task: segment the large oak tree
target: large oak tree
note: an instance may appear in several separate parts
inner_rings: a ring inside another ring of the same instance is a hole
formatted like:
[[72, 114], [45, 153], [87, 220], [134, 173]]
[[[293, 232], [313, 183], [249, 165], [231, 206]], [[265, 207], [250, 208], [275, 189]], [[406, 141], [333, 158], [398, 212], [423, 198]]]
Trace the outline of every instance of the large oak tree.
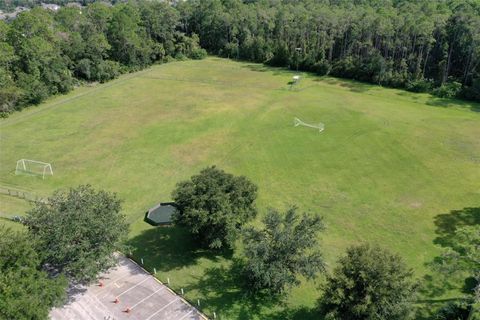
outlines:
[[97, 191], [87, 184], [67, 191], [57, 191], [50, 197], [46, 203], [39, 202], [27, 213], [26, 224], [37, 242], [37, 249], [42, 252], [43, 262], [52, 268], [64, 273], [76, 281], [88, 281], [94, 279], [99, 272], [113, 265], [115, 261], [113, 253], [121, 248], [122, 242], [126, 239], [128, 232], [128, 226], [124, 215], [121, 211], [120, 201], [116, 195], [102, 190]]

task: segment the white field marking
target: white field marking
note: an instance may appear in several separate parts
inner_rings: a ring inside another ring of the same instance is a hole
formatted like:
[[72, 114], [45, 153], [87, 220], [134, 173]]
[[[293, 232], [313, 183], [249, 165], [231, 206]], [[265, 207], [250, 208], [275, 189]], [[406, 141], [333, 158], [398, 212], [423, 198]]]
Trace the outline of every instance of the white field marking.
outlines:
[[122, 286], [119, 286], [116, 282], [114, 283], [117, 288], [120, 288]]
[[140, 282], [130, 288], [123, 292], [119, 295], [116, 296], [117, 298], [121, 296], [127, 292], [133, 289], [141, 284], [146, 281], [150, 279], [148, 276], [147, 278]]
[[190, 310], [190, 312], [189, 312], [177, 320], [182, 320], [183, 319], [187, 316], [191, 314], [193, 311], [194, 310]]
[[139, 304], [141, 303], [155, 294], [160, 291], [164, 289], [163, 287], [159, 289], [154, 292], [148, 296], [144, 298], [135, 304], [130, 308], [131, 310]]
[[158, 310], [147, 318], [144, 320], [148, 320], [150, 319], [155, 315], [159, 313], [159, 312], [163, 310], [171, 304], [179, 300], [178, 298], [177, 298], [173, 300], [169, 303], [160, 309]]

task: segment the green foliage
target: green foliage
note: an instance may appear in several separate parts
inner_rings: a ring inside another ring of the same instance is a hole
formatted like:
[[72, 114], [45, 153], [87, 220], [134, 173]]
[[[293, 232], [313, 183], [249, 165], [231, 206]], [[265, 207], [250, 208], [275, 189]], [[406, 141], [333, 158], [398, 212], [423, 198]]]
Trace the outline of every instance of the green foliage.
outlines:
[[243, 238], [246, 258], [245, 275], [248, 281], [248, 288], [253, 291], [268, 289], [270, 293], [279, 294], [300, 283], [298, 277], [302, 276], [308, 279], [313, 279], [317, 274], [325, 269], [323, 257], [318, 247], [318, 240], [319, 232], [325, 229], [322, 220], [318, 215], [297, 214], [297, 207], [291, 207], [283, 215], [272, 208], [263, 219], [264, 228], [260, 230], [249, 228], [244, 231]]
[[182, 17], [186, 22], [183, 27], [184, 31], [198, 33], [203, 47], [215, 54], [257, 62], [266, 62], [271, 65], [317, 72], [325, 75], [329, 70], [332, 75], [398, 87], [408, 87], [410, 79], [432, 79], [434, 84], [439, 86], [448, 78], [461, 84], [466, 93], [462, 97], [477, 98], [468, 90], [480, 76], [480, 7], [476, 1], [381, 1], [371, 0], [313, 1], [309, 0], [291, 1], [229, 1], [205, 0], [184, 2], [180, 8]]
[[476, 283], [471, 293], [473, 299], [472, 301], [471, 308], [477, 310], [476, 305], [480, 304], [480, 227], [473, 225], [475, 226], [466, 226], [456, 229], [454, 236], [451, 240], [451, 246], [447, 248], [440, 258], [435, 261], [435, 265], [438, 270], [447, 275], [451, 275], [457, 273], [465, 273], [474, 278]]
[[458, 96], [462, 89], [462, 87], [461, 83], [455, 82], [448, 82], [433, 90], [433, 93], [437, 96], [444, 98], [453, 98]]
[[10, 229], [0, 226], [0, 319], [47, 319], [50, 308], [56, 304], [62, 301], [65, 297], [67, 281], [62, 275], [58, 276], [54, 278], [50, 278], [46, 273], [40, 269], [41, 258], [34, 247], [34, 241], [24, 232], [15, 232]]
[[[449, 302], [438, 311], [435, 315], [434, 320], [465, 320], [468, 318], [470, 311], [470, 307], [468, 303], [464, 302]], [[473, 320], [472, 318], [468, 320]]]
[[177, 223], [184, 226], [206, 246], [213, 249], [218, 249], [227, 247], [232, 248], [240, 227], [255, 217], [256, 213], [255, 201], [257, 196], [257, 187], [244, 176], [235, 176], [213, 166], [203, 169], [199, 174], [192, 176], [190, 180], [178, 183], [171, 195], [179, 210], [174, 218]]
[[69, 92], [77, 82], [75, 78], [83, 80], [104, 82], [115, 78], [121, 73], [140, 69], [159, 61], [165, 61], [165, 56], [186, 57], [199, 60], [206, 56], [206, 51], [198, 46], [199, 38], [194, 34], [189, 36], [177, 30], [180, 17], [175, 7], [165, 2], [140, 1], [120, 3], [110, 7], [102, 3], [92, 3], [80, 9], [75, 7], [63, 7], [56, 12], [36, 8], [20, 14], [9, 24], [0, 20], [0, 111], [2, 116], [31, 104], [38, 104], [51, 95]]
[[38, 242], [37, 249], [43, 253], [43, 262], [59, 271], [64, 273], [76, 281], [92, 281], [99, 272], [113, 265], [114, 261], [113, 253], [121, 248], [122, 242], [128, 234], [128, 226], [124, 216], [120, 211], [120, 202], [115, 195], [104, 191], [96, 191], [89, 184], [65, 191], [57, 191], [48, 199], [47, 203], [37, 203], [27, 214], [25, 223]]
[[328, 276], [321, 304], [321, 312], [328, 319], [343, 319], [400, 320], [411, 319], [416, 285], [412, 280], [413, 272], [407, 268], [400, 257], [392, 254], [380, 247], [367, 245], [352, 246], [347, 251], [346, 256], [339, 259], [338, 264], [332, 275]]
[[432, 81], [429, 81], [424, 79], [420, 79], [418, 80], [414, 80], [410, 81], [406, 84], [406, 88], [408, 91], [417, 92], [428, 92], [432, 89], [433, 85]]

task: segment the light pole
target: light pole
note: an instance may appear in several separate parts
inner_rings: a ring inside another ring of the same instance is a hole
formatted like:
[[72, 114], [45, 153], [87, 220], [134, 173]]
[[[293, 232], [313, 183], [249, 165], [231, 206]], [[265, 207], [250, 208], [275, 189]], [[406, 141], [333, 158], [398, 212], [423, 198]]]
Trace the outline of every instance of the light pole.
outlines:
[[300, 51], [301, 53], [302, 49], [301, 47], [297, 47], [296, 49], [295, 47], [296, 57], [296, 70], [298, 74], [299, 59]]

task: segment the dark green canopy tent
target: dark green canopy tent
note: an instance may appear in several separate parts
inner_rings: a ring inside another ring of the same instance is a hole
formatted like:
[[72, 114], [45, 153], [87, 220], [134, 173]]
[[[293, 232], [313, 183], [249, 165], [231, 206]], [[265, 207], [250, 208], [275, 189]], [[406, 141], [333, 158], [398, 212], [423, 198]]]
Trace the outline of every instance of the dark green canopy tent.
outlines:
[[172, 216], [176, 209], [175, 203], [171, 202], [166, 202], [164, 203], [160, 203], [154, 207], [153, 207], [146, 212], [145, 219], [146, 222], [154, 226], [165, 225], [170, 225], [172, 220]]

